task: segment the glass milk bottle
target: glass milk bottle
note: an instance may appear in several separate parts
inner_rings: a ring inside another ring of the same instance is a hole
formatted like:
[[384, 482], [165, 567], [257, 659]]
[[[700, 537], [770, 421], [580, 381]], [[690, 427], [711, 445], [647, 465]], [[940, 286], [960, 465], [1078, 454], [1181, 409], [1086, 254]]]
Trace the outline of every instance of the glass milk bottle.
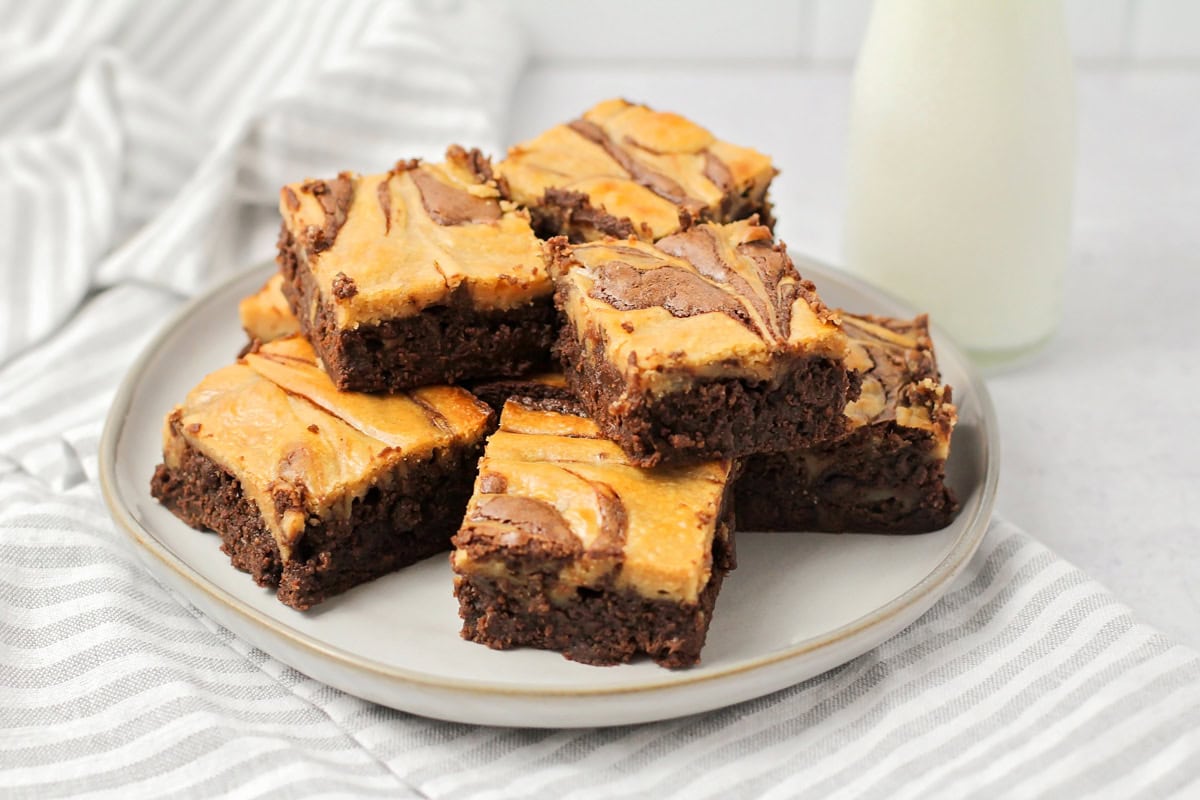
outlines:
[[1061, 0], [877, 0], [855, 73], [851, 127], [846, 245], [847, 268], [932, 315], [982, 366], [1000, 366], [1032, 352], [1049, 340], [1059, 320], [1062, 278], [1068, 260], [1075, 137], [1074, 80]]

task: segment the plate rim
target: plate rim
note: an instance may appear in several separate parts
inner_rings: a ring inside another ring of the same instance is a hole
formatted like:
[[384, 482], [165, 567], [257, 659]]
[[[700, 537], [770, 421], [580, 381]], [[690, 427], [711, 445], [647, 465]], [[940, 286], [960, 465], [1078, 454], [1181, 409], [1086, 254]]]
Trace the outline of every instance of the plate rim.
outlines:
[[[995, 408], [978, 369], [936, 323], [930, 326], [940, 354], [949, 351], [964, 368], [968, 390], [979, 404], [985, 434], [982, 438], [986, 451], [979, 504], [951, 549], [925, 577], [885, 604], [835, 629], [754, 658], [710, 671], [669, 671], [660, 679], [625, 685], [593, 687], [546, 687], [538, 689], [471, 679], [448, 678], [379, 661], [322, 641], [252, 607], [210, 581], [171, 550], [135, 518], [121, 496], [116, 475], [116, 453], [135, 391], [151, 361], [160, 353], [176, 329], [212, 297], [260, 272], [269, 277], [266, 269], [274, 263], [266, 260], [252, 264], [203, 290], [176, 311], [138, 355], [124, 375], [107, 414], [97, 453], [100, 490], [111, 517], [140, 548], [217, 604], [313, 656], [332, 660], [340, 666], [373, 674], [379, 678], [435, 690], [524, 698], [584, 698], [628, 696], [658, 691], [683, 689], [772, 667], [839, 644], [847, 644], [926, 600], [932, 592], [955, 578], [985, 538], [994, 509], [999, 477], [1000, 455]], [[895, 306], [911, 315], [917, 314], [907, 303], [846, 272], [807, 255], [791, 253], [798, 266], [807, 265], [871, 299]], [[269, 651], [272, 656], [300, 670], [293, 660]]]

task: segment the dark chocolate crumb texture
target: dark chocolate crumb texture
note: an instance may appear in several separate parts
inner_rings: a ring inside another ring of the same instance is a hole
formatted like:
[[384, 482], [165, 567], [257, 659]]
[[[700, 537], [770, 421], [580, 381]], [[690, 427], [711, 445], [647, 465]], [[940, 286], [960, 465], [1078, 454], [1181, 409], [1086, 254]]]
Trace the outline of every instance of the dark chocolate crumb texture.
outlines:
[[521, 378], [486, 380], [470, 384], [469, 389], [478, 398], [499, 414], [509, 399], [520, 398], [548, 403], [559, 402], [574, 407], [578, 405], [566, 382], [565, 376], [559, 371], [532, 374]]
[[757, 151], [718, 140], [705, 129], [676, 114], [657, 111], [616, 98], [598, 104], [575, 121], [549, 129], [538, 137], [514, 147], [496, 169], [509, 197], [531, 210], [536, 230], [543, 236], [566, 235], [575, 241], [633, 235], [650, 242], [676, 232], [693, 221], [729, 222], [758, 214], [766, 221], [769, 205], [765, 196], [776, 172], [769, 158]]
[[945, 482], [945, 465], [957, 416], [950, 387], [941, 385], [925, 315], [910, 321], [843, 313], [841, 322], [851, 341], [852, 359], [864, 372], [860, 397], [845, 408], [850, 434], [835, 442], [817, 447], [750, 457], [736, 489], [739, 524], [746, 530], [802, 530], [837, 532], [918, 533], [942, 528], [952, 520], [959, 506]]
[[454, 538], [453, 567], [465, 638], [499, 649], [526, 646], [559, 651], [571, 659], [591, 664], [616, 664], [644, 653], [667, 668], [689, 666], [698, 662], [723, 576], [734, 566], [730, 490], [733, 468], [731, 461], [708, 461], [680, 467], [638, 468], [586, 418], [573, 413], [560, 401], [516, 400], [505, 404], [498, 431], [490, 437], [462, 527]]
[[857, 396], [859, 375], [845, 365], [849, 344], [835, 314], [820, 301], [812, 284], [799, 275], [782, 245], [775, 244], [768, 229], [753, 219], [724, 225], [701, 224], [651, 245], [634, 238], [570, 245], [562, 237], [547, 243], [557, 286], [556, 301], [565, 321], [558, 347], [571, 390], [608, 437], [619, 443], [632, 460], [643, 465], [700, 458], [735, 458], [758, 452], [792, 449], [834, 438], [846, 431], [845, 404]]
[[483, 439], [494, 415], [465, 389], [429, 386], [404, 394], [374, 396], [336, 391], [305, 339], [295, 336], [263, 345], [242, 359], [205, 377], [165, 419], [163, 463], [157, 468], [151, 486], [153, 495], [189, 525], [220, 532], [224, 549], [237, 568], [250, 572], [258, 584], [276, 588], [279, 600], [303, 610], [330, 596], [447, 548], [465, 509]]
[[284, 279], [282, 289], [295, 315], [339, 389], [359, 391], [400, 391], [420, 385], [448, 383], [470, 378], [519, 375], [546, 363], [556, 328], [551, 285], [527, 213], [502, 200], [485, 157], [453, 146], [442, 163], [402, 162], [387, 174], [366, 176], [344, 173], [331, 181], [312, 180], [283, 187], [279, 206], [283, 217], [278, 259]]

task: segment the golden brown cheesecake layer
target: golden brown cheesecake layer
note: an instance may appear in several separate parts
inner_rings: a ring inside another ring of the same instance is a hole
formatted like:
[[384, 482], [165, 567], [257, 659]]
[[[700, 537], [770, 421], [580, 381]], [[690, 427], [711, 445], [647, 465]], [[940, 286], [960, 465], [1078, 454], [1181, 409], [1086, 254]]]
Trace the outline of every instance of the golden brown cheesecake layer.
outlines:
[[569, 229], [555, 231], [580, 239], [600, 238], [604, 234], [633, 235], [650, 242], [680, 230], [682, 219], [732, 221], [765, 209], [767, 187], [776, 172], [767, 155], [717, 139], [707, 130], [677, 114], [657, 111], [616, 98], [598, 104], [574, 122], [553, 127], [534, 139], [513, 147], [504, 161], [497, 165], [497, 174], [506, 182], [510, 196], [519, 204], [536, 209], [551, 207], [563, 218], [554, 223]]

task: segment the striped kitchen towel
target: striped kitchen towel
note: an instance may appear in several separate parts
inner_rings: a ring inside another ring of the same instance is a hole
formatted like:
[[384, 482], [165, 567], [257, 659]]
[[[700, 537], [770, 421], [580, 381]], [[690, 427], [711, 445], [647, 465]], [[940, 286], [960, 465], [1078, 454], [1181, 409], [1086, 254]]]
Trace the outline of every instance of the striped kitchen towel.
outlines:
[[185, 294], [246, 263], [245, 253], [268, 254], [279, 222], [273, 208], [279, 187], [299, 176], [327, 176], [342, 170], [382, 171], [402, 157], [440, 158], [449, 142], [462, 141], [498, 153], [502, 118], [522, 62], [519, 32], [484, 3], [354, 2], [257, 2], [158, 0], [153, 3], [0, 1], [0, 269], [4, 278], [4, 315], [0, 323], [0, 363], [55, 330], [97, 288], [138, 281]]
[[0, 0], [0, 405], [0, 797], [413, 797], [417, 798], [754, 797], [1200, 797], [1200, 656], [1140, 624], [1108, 592], [1019, 530], [1000, 520], [946, 596], [907, 630], [875, 650], [818, 678], [740, 706], [663, 723], [598, 730], [498, 729], [431, 721], [376, 706], [317, 683], [235, 638], [153, 580], [109, 520], [98, 493], [96, 459], [102, 421], [117, 384], [136, 354], [188, 293], [272, 251], [275, 187], [299, 175], [324, 175], [341, 168], [378, 169], [407, 154], [435, 156], [454, 139], [498, 151], [505, 109], [521, 59], [514, 32], [493, 4], [275, 2], [40, 3]]

